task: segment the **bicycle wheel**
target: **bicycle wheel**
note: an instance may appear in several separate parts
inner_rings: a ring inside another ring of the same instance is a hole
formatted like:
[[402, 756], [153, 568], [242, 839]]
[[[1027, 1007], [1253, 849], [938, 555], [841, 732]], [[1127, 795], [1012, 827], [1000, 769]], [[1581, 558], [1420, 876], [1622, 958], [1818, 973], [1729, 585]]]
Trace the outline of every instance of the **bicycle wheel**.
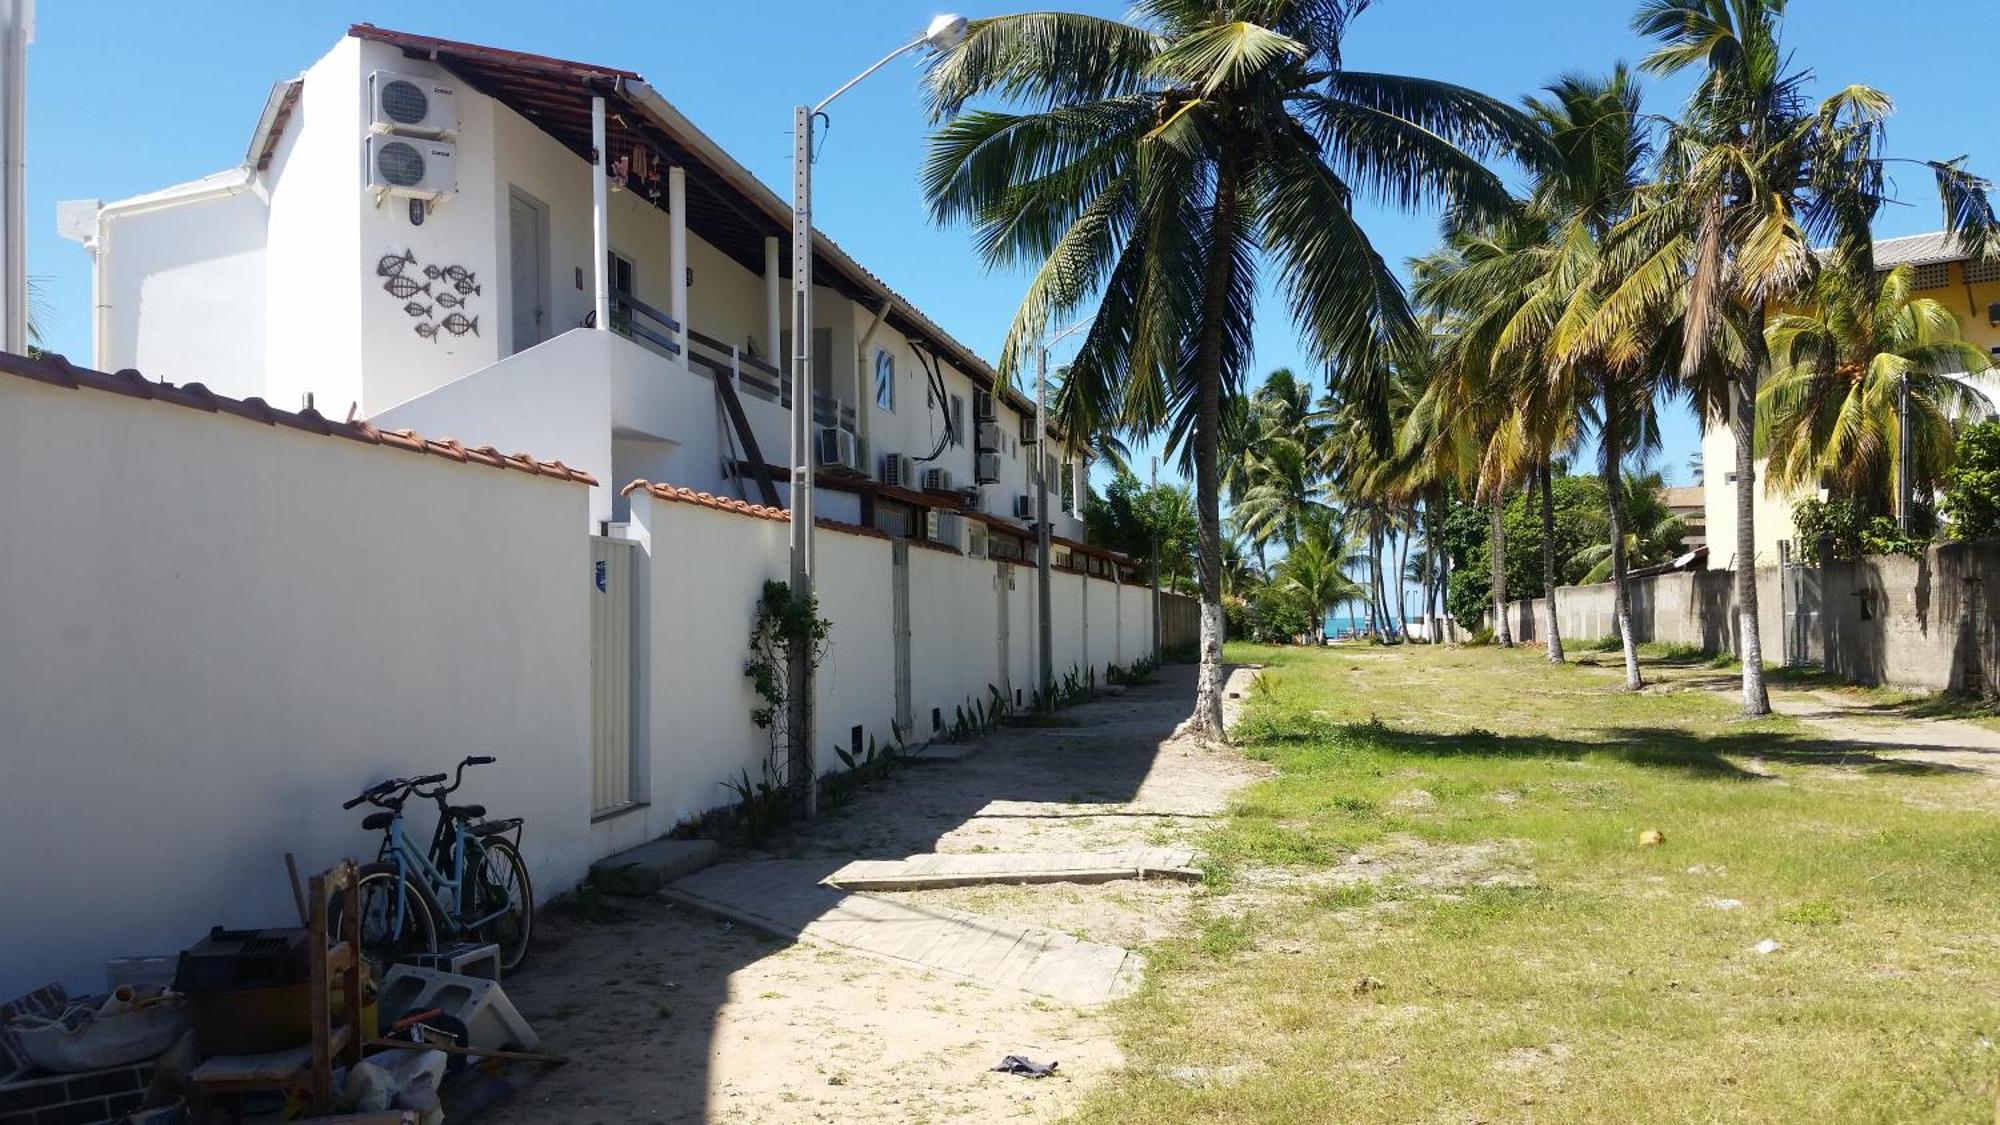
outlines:
[[[382, 980], [389, 966], [422, 953], [437, 950], [436, 924], [429, 906], [416, 884], [389, 864], [373, 864], [362, 868], [357, 889], [360, 924], [361, 955], [377, 981]], [[329, 926], [336, 935], [342, 932], [344, 898], [336, 897], [329, 912]]]
[[474, 883], [479, 901], [477, 917], [505, 907], [505, 912], [479, 928], [481, 939], [498, 946], [502, 972], [511, 972], [526, 958], [534, 920], [533, 893], [525, 863], [514, 846], [503, 840], [491, 839], [483, 842]]

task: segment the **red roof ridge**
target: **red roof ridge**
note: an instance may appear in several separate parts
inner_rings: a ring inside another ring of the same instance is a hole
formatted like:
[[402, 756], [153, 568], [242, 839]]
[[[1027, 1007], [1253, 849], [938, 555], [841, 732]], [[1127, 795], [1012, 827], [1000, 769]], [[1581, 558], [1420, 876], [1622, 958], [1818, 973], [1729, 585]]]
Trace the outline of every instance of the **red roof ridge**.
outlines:
[[365, 421], [332, 421], [310, 407], [294, 412], [277, 409], [255, 395], [242, 400], [218, 394], [198, 382], [179, 385], [149, 379], [133, 368], [107, 373], [74, 365], [60, 354], [46, 353], [38, 358], [0, 351], [0, 372], [57, 387], [95, 390], [137, 398], [150, 399], [210, 414], [227, 414], [255, 422], [447, 458], [588, 485], [599, 483], [590, 473], [571, 468], [558, 461], [540, 461], [525, 453], [505, 457], [489, 446], [470, 450], [456, 439], [431, 439], [409, 430], [383, 431]]
[[[650, 481], [642, 478], [633, 480], [619, 491], [626, 496], [642, 491], [655, 498], [672, 502], [685, 503], [718, 511], [778, 522], [790, 522], [789, 510], [713, 494], [688, 487]], [[815, 520], [815, 526], [823, 529], [873, 538], [888, 539], [892, 537], [879, 529], [821, 517]]]

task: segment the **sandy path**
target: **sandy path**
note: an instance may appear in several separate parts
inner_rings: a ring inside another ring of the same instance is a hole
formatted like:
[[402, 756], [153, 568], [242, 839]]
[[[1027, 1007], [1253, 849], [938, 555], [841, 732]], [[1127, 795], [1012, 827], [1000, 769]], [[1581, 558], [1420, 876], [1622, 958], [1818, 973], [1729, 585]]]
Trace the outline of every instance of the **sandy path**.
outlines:
[[[959, 1119], [1048, 1121], [1071, 1111], [1092, 1082], [1123, 1063], [1104, 1014], [1014, 992], [984, 989], [839, 949], [767, 940], [656, 899], [611, 903], [608, 919], [561, 918], [548, 925], [551, 943], [507, 989], [544, 1037], [544, 1048], [573, 1058], [486, 1116], [491, 1121], [577, 1125], [638, 1121], [917, 1122]], [[1061, 726], [1006, 729], [964, 762], [905, 768], [800, 833], [768, 843], [767, 853], [802, 860], [898, 859], [934, 852], [1072, 852], [1183, 845], [1224, 809], [1230, 793], [1264, 772], [1235, 754], [1190, 747], [1169, 739], [1192, 697], [1193, 669], [1169, 666], [1153, 683], [1064, 712]], [[1115, 942], [1137, 944], [1173, 927], [1196, 888], [1155, 882], [1009, 888], [989, 894], [922, 890], [896, 895], [900, 901], [932, 902]], [[1057, 1078], [1033, 1081], [988, 1070], [1006, 1053], [1061, 1063]]]

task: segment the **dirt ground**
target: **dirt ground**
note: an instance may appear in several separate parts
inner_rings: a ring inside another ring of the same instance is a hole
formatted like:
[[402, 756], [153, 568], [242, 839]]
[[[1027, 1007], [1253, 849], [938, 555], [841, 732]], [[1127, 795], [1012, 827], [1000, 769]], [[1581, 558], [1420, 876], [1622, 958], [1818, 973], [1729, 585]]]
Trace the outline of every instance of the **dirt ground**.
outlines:
[[[1093, 1081], [1123, 1064], [1103, 1015], [1020, 993], [990, 990], [897, 966], [848, 949], [771, 940], [655, 899], [607, 902], [592, 916], [552, 916], [529, 967], [507, 982], [508, 994], [543, 1037], [543, 1048], [572, 1058], [484, 1116], [495, 1122], [578, 1125], [642, 1121], [793, 1122], [839, 1121], [1048, 1120], [1069, 1112]], [[769, 843], [769, 855], [891, 860], [931, 852], [1075, 852], [1182, 844], [1223, 809], [1230, 793], [1263, 773], [1238, 755], [1186, 746], [1169, 737], [1192, 701], [1193, 669], [1170, 665], [1151, 683], [1061, 713], [1061, 725], [1004, 729], [964, 761], [910, 766], [887, 778], [807, 829]], [[1181, 926], [1197, 888], [1157, 881], [904, 892], [892, 897], [986, 914], [1134, 948]], [[1055, 1077], [1035, 1081], [990, 1069], [1009, 1053], [1061, 1064]]]

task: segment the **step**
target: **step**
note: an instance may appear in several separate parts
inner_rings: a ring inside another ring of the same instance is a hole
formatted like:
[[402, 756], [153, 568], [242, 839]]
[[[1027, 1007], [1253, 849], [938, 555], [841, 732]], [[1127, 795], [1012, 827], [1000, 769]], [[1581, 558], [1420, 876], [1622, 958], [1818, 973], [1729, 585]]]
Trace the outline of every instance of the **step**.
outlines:
[[702, 839], [659, 839], [597, 861], [590, 868], [590, 882], [604, 893], [641, 897], [651, 895], [674, 880], [707, 867], [717, 859], [718, 847], [714, 841]]

